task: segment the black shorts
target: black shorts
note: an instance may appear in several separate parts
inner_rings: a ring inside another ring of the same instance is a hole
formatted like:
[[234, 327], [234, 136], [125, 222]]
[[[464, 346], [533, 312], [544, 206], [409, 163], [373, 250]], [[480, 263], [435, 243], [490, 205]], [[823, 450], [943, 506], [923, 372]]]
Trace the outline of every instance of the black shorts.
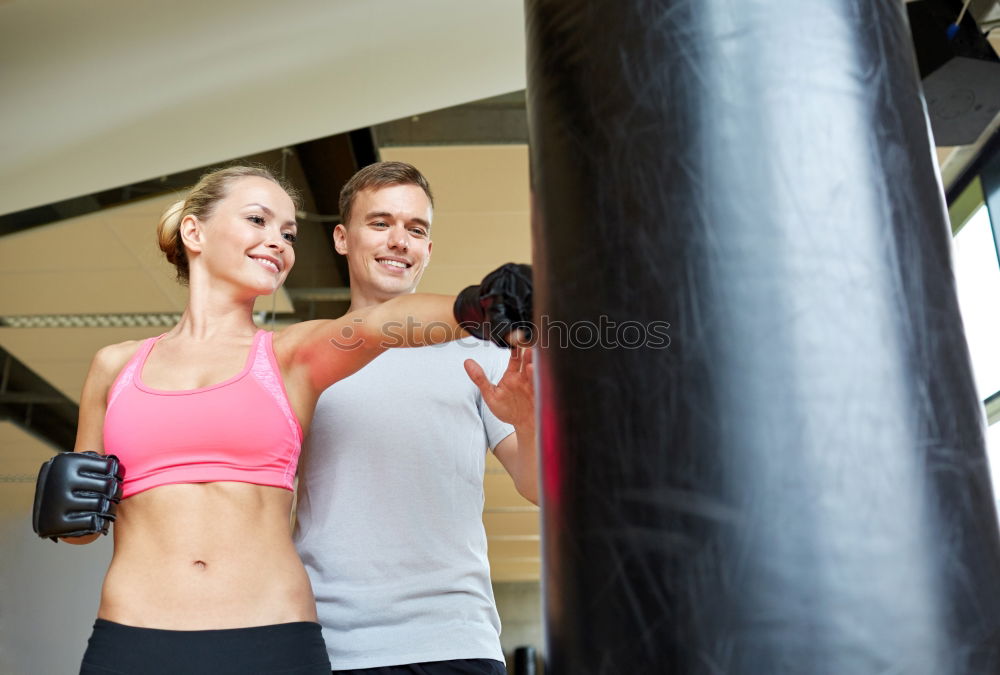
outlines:
[[505, 666], [502, 662], [490, 659], [460, 659], [458, 660], [436, 661], [393, 666], [333, 671], [336, 675], [508, 675]]
[[235, 629], [192, 631], [165, 630], [133, 627], [97, 619], [82, 662], [80, 675], [213, 675], [259, 673], [290, 675], [329, 675], [331, 668], [319, 624], [314, 622], [299, 622]]

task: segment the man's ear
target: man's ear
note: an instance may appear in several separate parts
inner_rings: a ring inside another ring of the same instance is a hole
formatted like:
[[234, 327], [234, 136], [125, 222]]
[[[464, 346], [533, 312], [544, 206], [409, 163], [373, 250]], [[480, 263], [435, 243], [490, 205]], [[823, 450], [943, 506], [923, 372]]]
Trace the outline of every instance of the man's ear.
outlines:
[[332, 236], [335, 249], [340, 255], [348, 255], [348, 249], [346, 241], [347, 230], [343, 224], [337, 224], [334, 229]]
[[187, 215], [182, 220], [179, 227], [181, 242], [189, 252], [201, 252], [202, 246], [202, 223], [195, 215]]
[[428, 241], [427, 252], [423, 265], [424, 271], [429, 264], [431, 259], [433, 243], [432, 241]]

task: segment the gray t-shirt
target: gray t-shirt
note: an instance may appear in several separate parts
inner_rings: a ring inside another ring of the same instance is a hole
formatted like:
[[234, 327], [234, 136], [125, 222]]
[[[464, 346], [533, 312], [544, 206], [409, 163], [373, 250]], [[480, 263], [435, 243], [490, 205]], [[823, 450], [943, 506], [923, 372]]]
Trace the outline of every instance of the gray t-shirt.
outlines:
[[320, 396], [300, 465], [299, 494], [295, 540], [316, 596], [320, 623], [334, 669], [366, 668], [448, 659], [487, 658], [504, 661], [499, 641], [500, 624], [490, 583], [486, 539], [482, 519], [485, 454], [514, 430], [494, 417], [461, 364], [469, 357], [480, 363], [493, 383], [500, 379], [510, 354], [490, 344], [469, 338], [436, 346], [388, 350], [357, 373], [333, 385]]

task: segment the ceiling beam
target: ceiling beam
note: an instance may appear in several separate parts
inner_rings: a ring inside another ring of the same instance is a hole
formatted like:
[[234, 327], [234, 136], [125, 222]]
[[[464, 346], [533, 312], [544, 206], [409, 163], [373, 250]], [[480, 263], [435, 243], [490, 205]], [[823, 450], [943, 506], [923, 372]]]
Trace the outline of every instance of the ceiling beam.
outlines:
[[375, 137], [381, 147], [424, 145], [528, 144], [527, 114], [524, 89], [516, 92], [396, 120], [378, 125], [374, 129]]
[[359, 169], [380, 160], [371, 128], [363, 128], [298, 144], [292, 148], [301, 166], [315, 205], [316, 213], [306, 215], [307, 222], [310, 216], [324, 227], [326, 241], [339, 277], [341, 286], [349, 287], [349, 275], [346, 258], [335, 252], [331, 233], [339, 221], [339, 196], [341, 188]]
[[69, 451], [74, 448], [79, 410], [77, 404], [67, 397], [0, 346], [0, 420], [10, 421], [26, 432], [40, 439], [57, 451]]

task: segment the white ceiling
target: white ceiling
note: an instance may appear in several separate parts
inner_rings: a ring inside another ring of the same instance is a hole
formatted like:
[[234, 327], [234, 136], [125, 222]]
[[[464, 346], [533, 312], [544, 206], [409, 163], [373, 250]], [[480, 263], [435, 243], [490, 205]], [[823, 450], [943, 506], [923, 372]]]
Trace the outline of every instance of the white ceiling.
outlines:
[[522, 0], [261, 0], [174, 0], [156, 3], [133, 0], [8, 0], [0, 4], [0, 213], [7, 213], [324, 136], [524, 88], [526, 73]]

